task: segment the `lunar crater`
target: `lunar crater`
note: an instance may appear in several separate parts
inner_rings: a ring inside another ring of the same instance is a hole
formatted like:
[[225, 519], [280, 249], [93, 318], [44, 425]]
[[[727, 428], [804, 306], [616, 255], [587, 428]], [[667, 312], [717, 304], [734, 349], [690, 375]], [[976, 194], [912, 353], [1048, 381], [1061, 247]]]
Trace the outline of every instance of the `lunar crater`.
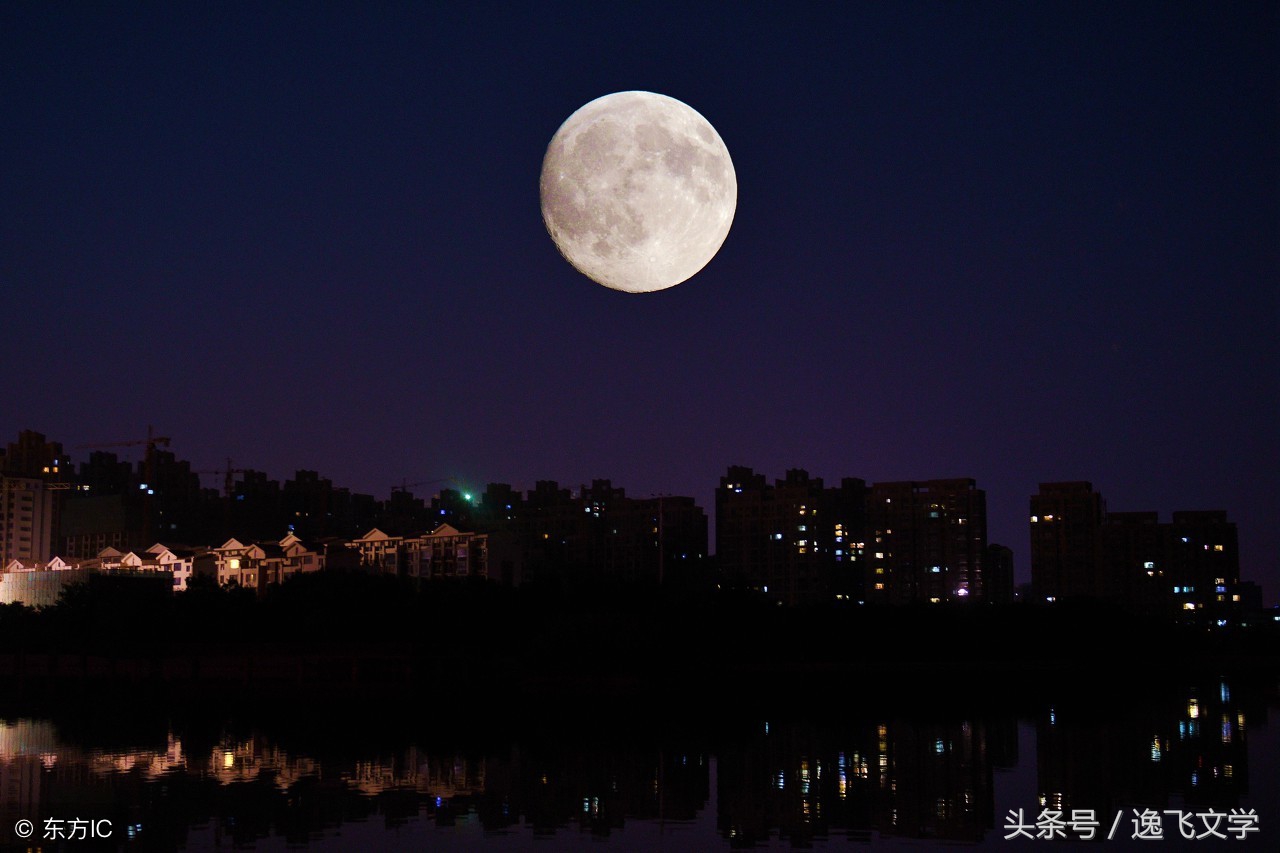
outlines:
[[669, 288], [697, 274], [719, 250], [732, 224], [737, 198], [736, 176], [726, 147], [712, 126], [692, 108], [673, 99], [647, 92], [624, 92], [597, 99], [574, 113], [556, 133], [546, 151], [540, 185], [543, 218], [550, 236], [565, 259], [586, 276], [608, 287], [635, 293]]

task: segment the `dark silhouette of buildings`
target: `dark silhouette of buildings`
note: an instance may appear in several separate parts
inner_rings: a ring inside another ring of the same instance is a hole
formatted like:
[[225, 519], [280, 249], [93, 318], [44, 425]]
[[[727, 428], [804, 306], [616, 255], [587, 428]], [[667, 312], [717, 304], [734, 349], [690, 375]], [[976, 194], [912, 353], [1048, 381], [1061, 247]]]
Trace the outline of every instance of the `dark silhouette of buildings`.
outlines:
[[1006, 546], [992, 543], [987, 548], [985, 569], [986, 577], [985, 586], [988, 602], [998, 605], [1011, 605], [1015, 600], [1014, 559], [1012, 550]]
[[592, 579], [632, 583], [680, 582], [702, 571], [707, 559], [707, 522], [705, 514], [689, 496], [631, 497], [607, 480], [595, 480], [576, 494], [552, 481], [537, 481], [535, 488], [522, 495], [506, 484], [490, 484], [481, 496], [446, 489], [431, 504], [433, 517], [456, 526], [486, 533], [489, 538], [490, 577], [513, 585], [551, 579], [570, 580]]
[[1092, 484], [1087, 482], [1041, 483], [1039, 493], [1031, 497], [1030, 510], [1033, 593], [1038, 600], [1045, 601], [1084, 597], [1101, 597], [1105, 586], [1100, 567], [1100, 547], [1099, 532], [1105, 510], [1101, 495], [1093, 491]]
[[45, 562], [54, 555], [56, 532], [60, 523], [60, 491], [67, 489], [64, 474], [67, 463], [60, 443], [47, 441], [44, 435], [27, 429], [0, 452], [0, 569], [16, 561], [23, 564]]
[[4, 449], [0, 450], [0, 472], [10, 476], [47, 479], [51, 481], [61, 479], [59, 475], [65, 473], [66, 457], [61, 443], [47, 440], [43, 434], [30, 430], [21, 431], [16, 441], [8, 444]]
[[71, 477], [77, 486], [67, 493], [58, 540], [61, 555], [74, 559], [90, 559], [109, 546], [122, 551], [147, 547], [159, 540], [177, 542], [202, 542], [215, 540], [224, 530], [223, 514], [216, 490], [202, 487], [198, 475], [187, 461], [178, 459], [172, 451], [150, 448], [147, 460], [134, 466], [108, 451], [94, 451]]
[[1039, 493], [1031, 497], [1030, 535], [1033, 594], [1037, 600], [1047, 602], [1087, 598], [1112, 601], [1136, 612], [1177, 617], [1185, 621], [1227, 623], [1241, 608], [1237, 528], [1224, 511], [1174, 511], [1171, 522], [1161, 522], [1156, 512], [1107, 512], [1102, 496], [1087, 482], [1041, 483]]
[[876, 483], [868, 495], [870, 589], [866, 600], [896, 604], [935, 603], [952, 600], [986, 600], [984, 569], [987, 545], [985, 491], [978, 489], [973, 479], [947, 479], [941, 480]]
[[858, 478], [843, 478], [839, 487], [824, 487], [823, 482], [796, 468], [771, 485], [748, 467], [731, 466], [716, 492], [717, 562], [727, 585], [751, 589], [787, 604], [848, 600], [890, 604], [986, 600], [986, 494], [970, 479], [892, 482], [870, 485]]
[[821, 478], [812, 478], [802, 469], [787, 470], [785, 477], [770, 486], [764, 476], [745, 466], [732, 466], [721, 480], [716, 492], [716, 550], [718, 567], [725, 583], [733, 587], [750, 589], [785, 604], [826, 602], [835, 599], [863, 599], [863, 568], [866, 525], [865, 482], [855, 478], [844, 478], [839, 487], [825, 487]]
[[[1012, 552], [987, 542], [986, 493], [970, 478], [874, 483], [846, 477], [833, 487], [797, 468], [771, 483], [748, 467], [731, 466], [716, 488], [717, 554], [709, 560], [706, 513], [687, 496], [631, 497], [607, 480], [594, 480], [575, 492], [547, 479], [525, 493], [504, 484], [491, 484], [480, 494], [447, 487], [429, 501], [413, 495], [407, 482], [383, 501], [336, 486], [314, 470], [300, 470], [282, 484], [262, 471], [240, 468], [200, 472], [168, 450], [168, 437], [87, 447], [147, 446], [145, 460], [132, 464], [103, 449], [92, 450], [77, 471], [60, 444], [27, 430], [0, 452], [0, 567], [29, 572], [61, 557], [60, 568], [92, 562], [110, 548], [118, 558], [162, 544], [171, 550], [205, 550], [220, 542], [277, 543], [290, 535], [336, 555], [333, 542], [363, 539], [372, 531], [401, 542], [422, 541], [446, 524], [457, 537], [477, 536], [474, 554], [445, 560], [443, 538], [433, 540], [430, 572], [408, 572], [415, 557], [397, 556], [397, 574], [472, 576], [449, 566], [485, 562], [487, 578], [512, 586], [536, 581], [699, 582], [752, 591], [781, 604], [849, 602], [895, 605], [1013, 601]], [[1166, 523], [1154, 512], [1111, 512], [1089, 482], [1043, 483], [1030, 502], [1031, 598], [1041, 603], [1084, 598], [1111, 601], [1141, 614], [1228, 625], [1260, 611], [1255, 588], [1240, 584], [1236, 527], [1222, 511], [1178, 512]], [[199, 474], [224, 474], [222, 490], [202, 487]]]

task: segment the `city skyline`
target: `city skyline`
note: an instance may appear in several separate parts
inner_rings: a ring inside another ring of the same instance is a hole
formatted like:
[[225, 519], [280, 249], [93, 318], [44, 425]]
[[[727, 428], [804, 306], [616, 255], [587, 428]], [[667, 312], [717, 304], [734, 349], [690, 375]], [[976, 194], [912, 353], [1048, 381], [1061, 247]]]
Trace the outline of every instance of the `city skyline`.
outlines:
[[[0, 436], [31, 427], [72, 447], [139, 438], [149, 422], [200, 470], [236, 462], [280, 474], [313, 467], [358, 492], [383, 496], [394, 484], [458, 476], [478, 483], [613, 480], [634, 494], [683, 493], [707, 508], [725, 466], [743, 464], [777, 477], [795, 466], [827, 481], [973, 477], [989, 495], [990, 541], [1009, 545], [1025, 579], [1028, 499], [1042, 482], [1091, 480], [1113, 510], [1224, 509], [1239, 526], [1242, 572], [1273, 594], [1280, 585], [1277, 281], [1277, 9], [1271, 5], [889, 4], [869, 7], [690, 4], [606, 9], [571, 2], [532, 9], [295, 9], [281, 4], [129, 10], [16, 5], [0, 11], [5, 166], [0, 167], [0, 362], [6, 365]], [[538, 211], [538, 169], [555, 128], [579, 105], [615, 90], [655, 90], [690, 104], [718, 129], [738, 170], [739, 205], [731, 235], [702, 273], [669, 291], [635, 298], [602, 290], [567, 267], [548, 238]]]
[[[792, 604], [839, 600], [896, 604], [950, 601], [1013, 602], [1017, 586], [1037, 601], [1085, 597], [1110, 600], [1147, 615], [1186, 608], [1211, 621], [1264, 602], [1256, 572], [1241, 566], [1237, 524], [1217, 508], [1169, 508], [1116, 509], [1087, 481], [1041, 483], [1030, 504], [1025, 550], [1032, 567], [1028, 576], [1015, 573], [1011, 543], [990, 540], [986, 490], [973, 478], [870, 482], [850, 476], [828, 486], [799, 467], [774, 480], [745, 466], [730, 465], [718, 482], [713, 506], [702, 507], [689, 495], [628, 496], [624, 485], [597, 478], [575, 490], [545, 479], [528, 489], [506, 483], [471, 484], [452, 478], [393, 486], [386, 500], [359, 494], [309, 468], [279, 481], [254, 468], [197, 471], [149, 427], [143, 462], [119, 462], [120, 443], [99, 446], [79, 465], [60, 443], [29, 429], [0, 449], [0, 516], [0, 566], [50, 564], [50, 568], [120, 568], [119, 558], [143, 560], [154, 570], [171, 558], [175, 590], [185, 590], [196, 554], [216, 552], [218, 583], [240, 577], [239, 558], [229, 574], [227, 559], [256, 548], [250, 586], [262, 590], [299, 572], [352, 564], [329, 553], [338, 539], [361, 552], [356, 564], [375, 572], [420, 578], [478, 576], [517, 586], [545, 573], [617, 581], [663, 580], [663, 561], [681, 582], [709, 579], [699, 561], [714, 554], [716, 581]], [[217, 475], [221, 489], [201, 484], [201, 475]], [[497, 554], [490, 560], [488, 534], [497, 534]]]

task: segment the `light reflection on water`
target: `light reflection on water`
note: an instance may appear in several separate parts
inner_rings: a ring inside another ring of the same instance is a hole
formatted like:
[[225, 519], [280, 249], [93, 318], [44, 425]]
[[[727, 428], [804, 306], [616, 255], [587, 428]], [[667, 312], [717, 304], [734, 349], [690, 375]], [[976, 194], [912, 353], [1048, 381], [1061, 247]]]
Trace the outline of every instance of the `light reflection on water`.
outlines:
[[[1103, 833], [1120, 813], [1120, 840], [1129, 841], [1132, 809], [1256, 809], [1261, 832], [1250, 840], [1274, 838], [1280, 810], [1275, 778], [1280, 761], [1280, 735], [1266, 721], [1276, 702], [1250, 687], [1216, 679], [1148, 699], [1108, 705], [1085, 691], [1063, 694], [1031, 714], [874, 711], [732, 718], [711, 729], [670, 734], [629, 721], [625, 734], [577, 736], [572, 730], [432, 746], [408, 737], [401, 746], [331, 748], [328, 742], [285, 742], [253, 727], [191, 735], [172, 730], [132, 738], [127, 747], [97, 745], [42, 718], [0, 719], [0, 842], [17, 844], [11, 830], [19, 819], [111, 819], [113, 846], [134, 849], [352, 849], [575, 848], [698, 850], [861, 843], [918, 849], [939, 843], [1006, 848], [1007, 813], [1020, 808], [1032, 822], [1042, 810], [1096, 814]], [[1180, 843], [1171, 819], [1164, 844]]]

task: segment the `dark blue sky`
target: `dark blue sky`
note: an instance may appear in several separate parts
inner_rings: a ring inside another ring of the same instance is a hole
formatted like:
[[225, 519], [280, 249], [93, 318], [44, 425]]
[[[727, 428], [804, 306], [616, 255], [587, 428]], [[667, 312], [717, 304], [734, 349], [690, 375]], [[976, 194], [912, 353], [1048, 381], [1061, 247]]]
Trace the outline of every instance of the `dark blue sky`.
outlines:
[[[1277, 5], [1273, 3], [700, 3], [548, 4], [5, 4], [0, 11], [0, 343], [0, 438], [33, 427], [69, 445], [139, 437], [153, 423], [180, 456], [214, 469], [225, 456], [283, 479], [302, 466], [383, 498], [401, 479], [580, 483], [607, 476], [634, 494], [692, 493], [711, 511], [713, 487], [728, 464], [885, 480], [972, 476], [988, 491], [991, 539], [1009, 544], [1027, 576], [1027, 499], [1041, 480], [1091, 479], [1115, 510], [1225, 508], [1240, 525], [1244, 575], [1280, 593], [1280, 430]], [[712, 121], [733, 155], [740, 188], [736, 223], [719, 255], [691, 281], [654, 295], [625, 295], [588, 282], [560, 258], [541, 224], [537, 191], [542, 152], [560, 123], [587, 100], [625, 88], [652, 90], [683, 100]]]

